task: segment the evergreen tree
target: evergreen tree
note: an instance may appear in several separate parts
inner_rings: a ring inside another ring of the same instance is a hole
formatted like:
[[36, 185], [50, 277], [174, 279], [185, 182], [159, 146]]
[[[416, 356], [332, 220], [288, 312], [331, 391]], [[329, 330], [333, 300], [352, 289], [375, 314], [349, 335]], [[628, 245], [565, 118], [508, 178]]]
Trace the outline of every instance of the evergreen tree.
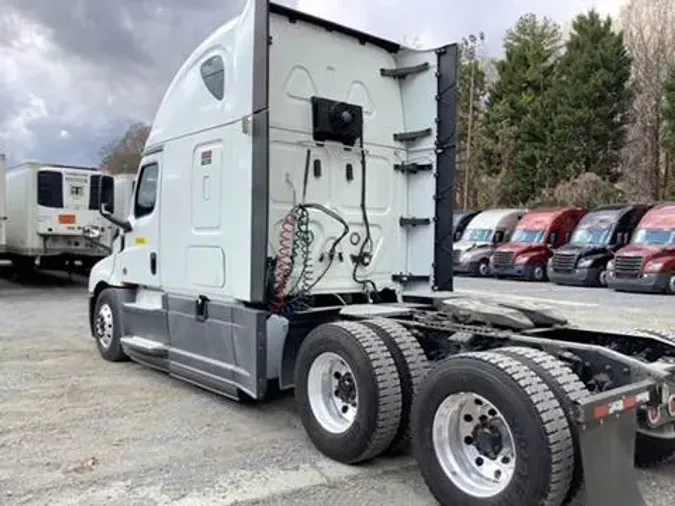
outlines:
[[620, 152], [624, 145], [632, 96], [629, 85], [631, 74], [632, 60], [624, 43], [623, 35], [614, 31], [610, 17], [602, 19], [596, 11], [580, 15], [573, 21], [571, 35], [566, 45], [566, 51], [559, 60], [551, 100], [549, 151], [552, 162], [547, 183], [556, 184], [560, 181], [574, 178], [585, 172], [593, 172], [604, 179], [617, 175]]
[[548, 93], [551, 87], [560, 40], [560, 31], [558, 26], [546, 18], [539, 20], [533, 13], [521, 17], [513, 29], [508, 32], [504, 42], [504, 58], [496, 62], [497, 80], [490, 93], [486, 118], [486, 130], [487, 142], [485, 159], [486, 169], [494, 175], [499, 175], [504, 193], [501, 201], [505, 204], [524, 203], [534, 196], [540, 187], [538, 173], [541, 167], [547, 163], [546, 137]]

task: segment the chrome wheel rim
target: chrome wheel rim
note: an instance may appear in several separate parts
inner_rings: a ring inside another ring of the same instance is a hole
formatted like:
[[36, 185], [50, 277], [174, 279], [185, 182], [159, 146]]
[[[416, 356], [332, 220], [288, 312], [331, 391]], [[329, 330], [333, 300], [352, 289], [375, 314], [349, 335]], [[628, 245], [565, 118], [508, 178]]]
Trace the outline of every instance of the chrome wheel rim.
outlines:
[[97, 316], [95, 328], [97, 338], [103, 348], [109, 348], [113, 339], [113, 313], [111, 308], [107, 303], [100, 306]]
[[669, 282], [669, 289], [671, 293], [675, 293], [675, 275], [673, 276], [671, 276]]
[[606, 270], [602, 270], [600, 273], [599, 277], [599, 281], [602, 286], [607, 286], [607, 274]]
[[468, 495], [478, 498], [489, 498], [498, 495], [507, 488], [515, 472], [516, 458], [514, 439], [509, 426], [504, 416], [495, 406], [482, 396], [472, 393], [461, 392], [447, 397], [438, 408], [435, 414], [432, 427], [432, 439], [436, 456], [443, 471], [456, 487]]
[[482, 276], [487, 276], [488, 274], [489, 267], [487, 262], [480, 262], [479, 265], [479, 274]]
[[342, 433], [349, 429], [355, 420], [358, 407], [358, 387], [353, 372], [344, 359], [335, 353], [331, 352], [325, 352], [315, 358], [309, 370], [307, 388], [309, 403], [315, 418], [324, 430], [334, 434]]

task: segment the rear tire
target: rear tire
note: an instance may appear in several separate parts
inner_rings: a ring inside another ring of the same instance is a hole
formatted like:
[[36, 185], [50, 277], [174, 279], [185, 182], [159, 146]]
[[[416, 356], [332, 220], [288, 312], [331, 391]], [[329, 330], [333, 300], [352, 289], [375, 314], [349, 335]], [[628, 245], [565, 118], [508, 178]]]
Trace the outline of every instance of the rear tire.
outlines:
[[642, 468], [648, 468], [660, 465], [672, 459], [675, 455], [675, 439], [666, 439], [650, 436], [637, 431], [635, 446], [635, 466]]
[[[564, 411], [553, 392], [533, 370], [512, 358], [490, 352], [460, 354], [444, 361], [429, 373], [414, 403], [412, 415], [413, 451], [426, 484], [438, 502], [444, 506], [559, 506], [565, 498], [572, 478], [574, 449], [570, 430]], [[480, 410], [479, 424], [469, 410]], [[456, 402], [454, 396], [465, 393], [468, 397]], [[508, 448], [516, 449], [510, 455]], [[446, 442], [455, 440], [453, 445]]]
[[380, 455], [390, 446], [397, 432], [401, 416], [401, 384], [394, 360], [382, 339], [367, 326], [354, 322], [325, 323], [312, 330], [303, 341], [298, 353], [295, 370], [295, 396], [302, 423], [309, 437], [318, 450], [328, 457], [341, 463], [350, 464], [367, 461]]
[[391, 354], [399, 374], [402, 397], [401, 415], [398, 429], [392, 442], [386, 453], [397, 454], [404, 452], [408, 449], [410, 441], [410, 431], [409, 422], [411, 406], [424, 378], [429, 371], [429, 363], [423, 349], [412, 334], [403, 326], [396, 322], [383, 318], [378, 318], [360, 322], [375, 332], [383, 341]]
[[102, 291], [97, 297], [93, 317], [93, 332], [97, 347], [101, 357], [108, 361], [115, 362], [124, 361], [128, 359], [122, 348], [121, 342], [122, 332], [120, 311], [121, 313], [120, 301], [113, 289], [107, 288]]
[[574, 450], [574, 467], [570, 487], [563, 504], [568, 504], [574, 500], [583, 483], [583, 468], [579, 443], [579, 432], [576, 424], [574, 412], [574, 403], [582, 400], [591, 395], [589, 391], [577, 375], [566, 364], [549, 354], [536, 349], [523, 347], [507, 347], [496, 350], [499, 354], [511, 357], [525, 365], [539, 375], [553, 392], [564, 411], [570, 428]]

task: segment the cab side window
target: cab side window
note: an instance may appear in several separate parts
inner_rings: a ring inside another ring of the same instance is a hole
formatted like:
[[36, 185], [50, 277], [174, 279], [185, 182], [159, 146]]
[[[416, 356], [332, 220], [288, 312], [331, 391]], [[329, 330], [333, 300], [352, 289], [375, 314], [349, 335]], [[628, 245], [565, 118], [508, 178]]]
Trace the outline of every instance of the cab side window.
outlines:
[[158, 170], [159, 168], [157, 163], [152, 163], [142, 167], [136, 194], [134, 205], [134, 217], [139, 218], [151, 214], [155, 207], [157, 195], [158, 179]]
[[200, 69], [201, 76], [205, 85], [211, 94], [219, 101], [223, 99], [225, 88], [225, 74], [224, 63], [222, 57], [217, 55], [208, 59], [201, 64]]

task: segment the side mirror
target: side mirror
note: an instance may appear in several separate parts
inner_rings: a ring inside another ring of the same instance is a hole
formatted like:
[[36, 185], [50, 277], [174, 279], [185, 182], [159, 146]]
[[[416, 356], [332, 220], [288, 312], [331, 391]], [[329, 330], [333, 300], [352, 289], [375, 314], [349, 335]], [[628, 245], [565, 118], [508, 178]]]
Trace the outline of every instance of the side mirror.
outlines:
[[462, 235], [461, 230], [457, 230], [454, 234], [453, 241], [456, 242], [460, 240]]
[[551, 232], [551, 234], [549, 236], [547, 244], [551, 247], [555, 247], [557, 240], [558, 237], [556, 232]]
[[102, 216], [113, 224], [121, 229], [126, 233], [131, 231], [132, 227], [129, 221], [124, 221], [120, 220], [113, 216], [108, 209], [107, 205], [105, 203], [101, 203], [99, 210], [99, 212]]

